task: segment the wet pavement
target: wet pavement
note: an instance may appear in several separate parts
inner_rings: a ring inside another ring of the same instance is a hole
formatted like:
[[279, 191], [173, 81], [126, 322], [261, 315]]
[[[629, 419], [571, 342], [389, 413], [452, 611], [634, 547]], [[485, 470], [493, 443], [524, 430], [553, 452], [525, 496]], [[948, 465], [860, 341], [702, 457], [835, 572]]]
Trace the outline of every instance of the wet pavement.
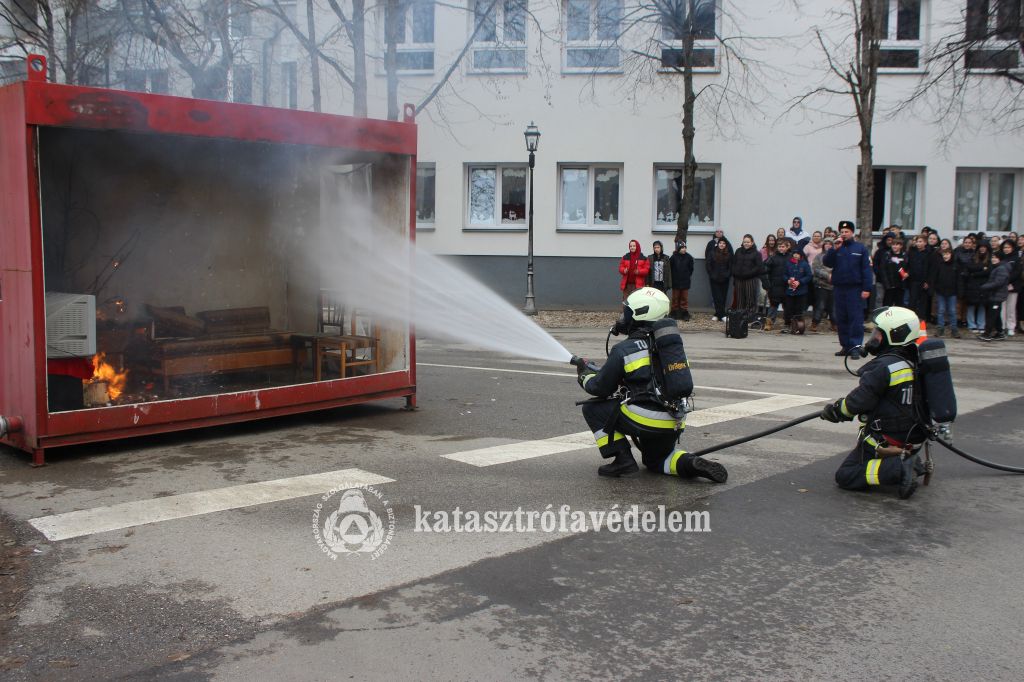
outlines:
[[[335, 679], [505, 679], [565, 678], [680, 679], [1018, 679], [1024, 660], [1015, 641], [1024, 612], [1024, 592], [1011, 581], [1023, 558], [1024, 479], [979, 467], [938, 448], [934, 483], [904, 503], [888, 490], [862, 494], [837, 491], [831, 474], [854, 440], [855, 428], [816, 420], [712, 456], [730, 468], [727, 485], [678, 480], [645, 472], [620, 480], [599, 479], [597, 449], [573, 438], [586, 428], [573, 402], [582, 398], [571, 367], [506, 357], [459, 345], [425, 341], [419, 347], [419, 411], [408, 413], [395, 400], [322, 413], [53, 452], [48, 468], [32, 469], [9, 451], [0, 460], [0, 508], [4, 521], [4, 606], [0, 669], [9, 679]], [[690, 450], [760, 430], [807, 413], [852, 388], [828, 336], [791, 337], [756, 333], [741, 341], [706, 332], [686, 335], [704, 425], [695, 415], [682, 440]], [[377, 487], [396, 521], [386, 552], [325, 555], [312, 532], [320, 492], [145, 523], [50, 542], [28, 521], [72, 512], [176, 505], [196, 494], [353, 469], [387, 479]], [[1024, 423], [1020, 418], [1023, 371], [1012, 359], [1019, 344], [949, 343], [962, 413], [954, 429], [958, 446], [984, 457], [1024, 467]], [[417, 508], [429, 510], [604, 510], [633, 506], [708, 513], [710, 533], [591, 532], [448, 533], [417, 530]], [[603, 357], [604, 334], [596, 330], [556, 330], [555, 335], [575, 354]]]

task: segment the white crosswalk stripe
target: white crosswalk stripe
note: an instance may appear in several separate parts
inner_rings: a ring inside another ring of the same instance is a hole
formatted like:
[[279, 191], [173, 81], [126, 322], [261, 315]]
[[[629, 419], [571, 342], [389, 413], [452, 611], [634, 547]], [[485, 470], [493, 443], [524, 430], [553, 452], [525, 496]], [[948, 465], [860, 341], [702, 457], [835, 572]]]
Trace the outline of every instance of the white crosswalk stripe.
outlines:
[[[553, 438], [519, 442], [442, 455], [443, 458], [479, 467], [491, 466], [583, 449], [595, 447], [593, 433], [586, 431]], [[776, 395], [776, 396], [699, 410], [689, 413], [686, 420], [687, 426], [699, 427], [819, 402], [820, 398], [794, 395]]]
[[392, 479], [355, 468], [254, 483], [118, 504], [30, 519], [29, 523], [52, 541], [61, 540], [142, 525], [319, 494], [334, 489], [390, 483]]

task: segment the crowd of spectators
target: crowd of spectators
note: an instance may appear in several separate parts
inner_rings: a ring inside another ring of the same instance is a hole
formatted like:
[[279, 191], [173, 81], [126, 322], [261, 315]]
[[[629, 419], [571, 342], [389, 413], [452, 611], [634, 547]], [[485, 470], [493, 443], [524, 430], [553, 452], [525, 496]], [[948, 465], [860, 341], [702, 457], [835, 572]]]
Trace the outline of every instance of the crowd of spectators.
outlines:
[[[957, 246], [928, 226], [919, 234], [907, 235], [896, 225], [884, 230], [870, 254], [871, 281], [855, 306], [863, 309], [864, 319], [877, 306], [904, 305], [932, 326], [934, 336], [962, 337], [964, 333], [976, 334], [983, 341], [1000, 340], [1024, 330], [1019, 327], [1024, 299], [1019, 293], [1024, 285], [1022, 262], [1024, 237], [1012, 232], [1003, 235], [967, 234]], [[832, 268], [838, 261], [828, 254], [844, 243], [833, 227], [807, 232], [800, 217], [795, 217], [790, 226], [766, 235], [760, 248], [752, 234], [745, 234], [736, 248], [719, 228], [705, 247], [704, 260], [711, 291], [714, 320], [723, 320], [732, 311], [763, 318], [765, 331], [804, 334], [806, 314], [811, 314], [810, 332], [837, 332], [835, 286], [847, 284], [840, 279], [834, 284]], [[682, 321], [690, 320], [689, 295], [695, 263], [684, 242], [677, 242], [671, 254], [665, 252], [661, 241], [654, 241], [651, 255], [645, 257], [639, 243], [634, 239], [620, 262], [621, 286], [624, 297], [640, 286], [653, 286], [671, 296], [671, 316]], [[844, 233], [849, 239], [853, 224], [843, 220]], [[778, 312], [782, 311], [783, 323], [778, 325]]]

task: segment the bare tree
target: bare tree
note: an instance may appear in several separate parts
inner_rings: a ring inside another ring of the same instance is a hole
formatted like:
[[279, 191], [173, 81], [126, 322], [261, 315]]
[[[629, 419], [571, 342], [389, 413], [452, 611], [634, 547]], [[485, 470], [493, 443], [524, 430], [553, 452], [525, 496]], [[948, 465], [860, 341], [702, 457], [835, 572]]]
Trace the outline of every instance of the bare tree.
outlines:
[[824, 82], [796, 98], [787, 111], [799, 106], [816, 107], [815, 100], [823, 99], [827, 102], [835, 98], [849, 97], [852, 113], [839, 114], [823, 109], [816, 110], [836, 116], [835, 126], [856, 122], [860, 132], [859, 148], [860, 156], [857, 178], [857, 220], [860, 241], [870, 245], [872, 235], [874, 186], [872, 134], [876, 111], [880, 57], [880, 43], [884, 36], [884, 13], [889, 5], [886, 0], [845, 0], [844, 5], [828, 14], [831, 25], [826, 28], [817, 25], [813, 30], [815, 41], [823, 54], [827, 69]]
[[10, 35], [7, 41], [9, 46], [17, 48], [22, 54], [41, 53], [47, 55], [49, 80], [77, 84], [92, 84], [96, 79], [95, 74], [104, 70], [106, 60], [121, 33], [118, 12], [105, 9], [88, 0], [8, 0], [0, 5], [0, 21], [9, 27]]
[[917, 109], [944, 129], [943, 139], [948, 140], [954, 130], [969, 119], [991, 130], [1014, 130], [1024, 127], [1024, 76], [1021, 69], [1024, 64], [1024, 0], [966, 0], [964, 7], [952, 20], [939, 27], [939, 33], [922, 59], [925, 72], [913, 94], [903, 106], [921, 104]]
[[129, 31], [169, 54], [193, 82], [192, 95], [198, 98], [224, 100], [227, 96], [229, 75], [234, 59], [235, 48], [230, 29], [231, 3], [215, 0], [206, 0], [197, 3], [186, 0], [119, 0], [125, 23]]
[[[676, 86], [680, 89], [682, 114], [683, 166], [675, 240], [686, 241], [691, 220], [698, 208], [696, 178], [699, 165], [695, 151], [698, 117], [707, 122], [713, 133], [728, 136], [739, 135], [738, 121], [745, 110], [758, 107], [767, 91], [762, 85], [764, 65], [754, 57], [759, 48], [772, 39], [744, 34], [736, 28], [743, 23], [737, 7], [722, 0], [643, 0], [624, 4], [597, 1], [596, 38], [609, 42], [613, 47], [593, 55], [595, 68], [606, 64], [603, 59], [622, 53], [623, 68], [634, 88]], [[573, 18], [570, 11], [568, 31], [573, 32]]]
[[[319, 31], [316, 4], [311, 0], [306, 2], [306, 27], [301, 27], [287, 13], [279, 0], [247, 0], [251, 10], [269, 13], [283, 23], [304, 49], [311, 66], [314, 109], [319, 110], [321, 79], [318, 64], [323, 61], [352, 94], [352, 115], [367, 116], [368, 110], [367, 61], [375, 61], [382, 65], [386, 83], [386, 117], [396, 121], [401, 114], [398, 102], [403, 69], [409, 68], [403, 64], [400, 48], [406, 38], [410, 13], [417, 13], [413, 20], [426, 22], [425, 32], [433, 34], [434, 9], [441, 4], [431, 0], [384, 0], [376, 5], [367, 6], [366, 0], [325, 0], [336, 21]], [[481, 0], [458, 9], [474, 15], [473, 28], [454, 57], [441, 69], [438, 77], [426, 90], [416, 106], [417, 113], [429, 105], [442, 91], [468, 55], [478, 35], [486, 31], [499, 5], [499, 0]], [[367, 26], [373, 11], [381, 12], [384, 27], [382, 53], [374, 53], [372, 42], [367, 40]], [[526, 4], [522, 3], [523, 13], [527, 15]]]

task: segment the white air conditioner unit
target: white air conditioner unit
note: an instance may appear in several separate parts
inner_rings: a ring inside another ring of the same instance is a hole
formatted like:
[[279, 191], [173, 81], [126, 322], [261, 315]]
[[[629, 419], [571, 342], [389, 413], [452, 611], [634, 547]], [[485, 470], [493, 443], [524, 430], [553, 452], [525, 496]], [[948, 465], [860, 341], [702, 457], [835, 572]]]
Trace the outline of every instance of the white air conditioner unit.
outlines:
[[96, 297], [91, 295], [49, 292], [45, 294], [46, 312], [47, 358], [86, 357], [90, 358], [96, 354]]

